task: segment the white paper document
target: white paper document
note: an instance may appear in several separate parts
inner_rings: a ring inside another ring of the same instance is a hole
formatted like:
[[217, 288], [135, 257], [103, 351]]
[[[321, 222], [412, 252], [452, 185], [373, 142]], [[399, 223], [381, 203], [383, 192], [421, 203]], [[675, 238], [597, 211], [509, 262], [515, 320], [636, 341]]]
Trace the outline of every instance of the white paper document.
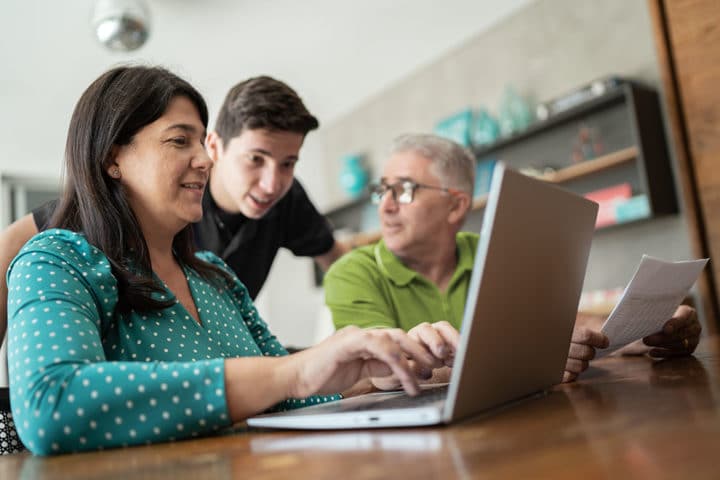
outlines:
[[648, 335], [659, 332], [685, 297], [709, 259], [688, 261], [668, 262], [644, 255], [633, 277], [625, 289], [619, 301], [602, 327], [601, 332], [608, 336], [611, 345], [606, 349], [601, 351], [602, 355]]

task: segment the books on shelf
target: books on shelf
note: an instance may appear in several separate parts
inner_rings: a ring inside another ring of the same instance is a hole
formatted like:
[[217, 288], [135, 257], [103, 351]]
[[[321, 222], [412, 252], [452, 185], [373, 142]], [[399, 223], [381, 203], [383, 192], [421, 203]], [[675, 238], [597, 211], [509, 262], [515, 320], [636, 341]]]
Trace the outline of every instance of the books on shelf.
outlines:
[[620, 203], [629, 199], [632, 197], [632, 189], [630, 183], [623, 183], [618, 185], [613, 186], [586, 193], [584, 198], [597, 202], [599, 206], [596, 222], [596, 228], [599, 228], [618, 223], [616, 211], [616, 206]]
[[641, 194], [633, 196], [631, 187], [629, 183], [623, 183], [621, 184], [587, 193], [585, 197], [598, 203], [599, 207], [596, 224], [596, 228], [600, 228], [617, 224], [625, 223], [651, 217], [651, 211], [648, 198], [645, 194]]
[[631, 198], [617, 204], [615, 212], [617, 223], [623, 223], [641, 219], [648, 218], [651, 216], [651, 211], [647, 195], [642, 194], [631, 197]]

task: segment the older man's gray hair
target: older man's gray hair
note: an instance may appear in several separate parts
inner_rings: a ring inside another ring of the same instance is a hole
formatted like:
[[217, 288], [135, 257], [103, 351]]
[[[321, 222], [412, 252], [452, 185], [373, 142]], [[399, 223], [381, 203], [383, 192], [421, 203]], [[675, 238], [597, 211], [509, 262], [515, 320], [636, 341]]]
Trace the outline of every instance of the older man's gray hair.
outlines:
[[431, 134], [404, 134], [393, 140], [390, 150], [390, 155], [407, 151], [415, 152], [430, 160], [432, 172], [438, 177], [445, 187], [458, 189], [468, 193], [472, 197], [474, 188], [475, 168], [475, 159], [472, 153], [466, 148], [451, 140]]

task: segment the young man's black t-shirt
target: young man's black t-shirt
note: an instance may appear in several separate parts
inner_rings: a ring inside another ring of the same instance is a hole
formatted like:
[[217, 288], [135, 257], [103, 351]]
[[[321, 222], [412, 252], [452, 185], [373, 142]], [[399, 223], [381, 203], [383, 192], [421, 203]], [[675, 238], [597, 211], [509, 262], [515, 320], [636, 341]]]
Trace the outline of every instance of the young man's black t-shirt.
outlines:
[[[267, 277], [279, 247], [287, 248], [296, 255], [314, 257], [328, 252], [335, 243], [330, 226], [325, 218], [317, 210], [309, 199], [304, 189], [298, 181], [294, 180], [289, 192], [261, 219], [250, 219], [241, 214], [230, 214], [218, 208], [207, 189], [203, 198], [203, 217], [201, 221], [193, 225], [196, 243], [199, 250], [209, 250], [221, 257], [237, 275], [246, 287], [253, 299], [257, 296]], [[50, 202], [32, 211], [34, 220], [39, 230], [44, 230], [56, 206], [56, 202]]]

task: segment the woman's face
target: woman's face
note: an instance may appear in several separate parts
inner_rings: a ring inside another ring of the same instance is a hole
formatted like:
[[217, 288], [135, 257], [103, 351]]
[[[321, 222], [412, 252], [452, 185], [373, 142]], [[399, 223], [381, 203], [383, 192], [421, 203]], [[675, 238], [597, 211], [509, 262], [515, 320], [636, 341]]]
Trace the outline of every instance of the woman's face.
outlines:
[[146, 236], [159, 233], [173, 235], [190, 223], [199, 221], [202, 216], [202, 198], [212, 163], [204, 148], [205, 129], [195, 105], [185, 96], [177, 96], [169, 104], [163, 115], [137, 132], [130, 144], [118, 148], [112, 166], [117, 165], [120, 171], [120, 181], [125, 190], [130, 204]]

